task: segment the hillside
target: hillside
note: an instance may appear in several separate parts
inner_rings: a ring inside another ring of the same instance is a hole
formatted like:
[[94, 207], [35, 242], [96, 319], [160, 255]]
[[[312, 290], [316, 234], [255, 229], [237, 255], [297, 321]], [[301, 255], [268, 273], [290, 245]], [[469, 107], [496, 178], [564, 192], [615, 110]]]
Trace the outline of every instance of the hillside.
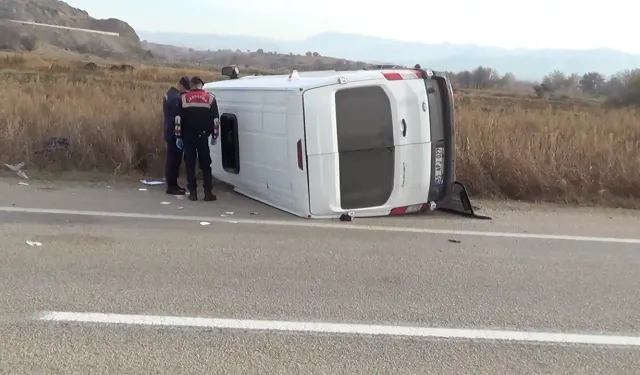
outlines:
[[247, 68], [276, 71], [297, 69], [302, 71], [306, 70], [343, 69], [361, 69], [366, 67], [367, 63], [311, 54], [278, 53], [274, 51], [263, 50], [243, 51], [234, 48], [214, 51], [203, 51], [169, 45], [142, 42], [143, 47], [151, 52], [159, 62], [176, 63], [197, 66], [222, 66], [234, 64], [243, 68], [243, 72], [247, 72]]
[[471, 70], [481, 65], [492, 67], [501, 73], [511, 72], [521, 79], [538, 80], [544, 75], [554, 70], [580, 74], [596, 71], [606, 75], [610, 75], [622, 70], [640, 67], [640, 56], [610, 49], [576, 50], [527, 50], [523, 49], [509, 50], [501, 48], [475, 45], [429, 44], [393, 40], [363, 35], [328, 32], [300, 41], [281, 41], [257, 37], [213, 34], [191, 34], [139, 31], [140, 38], [149, 42], [171, 44], [183, 47], [205, 50], [231, 49], [250, 50], [262, 49], [287, 53], [317, 52], [325, 56], [336, 56], [351, 60], [373, 62], [390, 62], [406, 65], [412, 65], [419, 63], [434, 69], [452, 71]]
[[[218, 66], [232, 64], [237, 64], [245, 68], [274, 70], [291, 69], [307, 70], [316, 69], [353, 69], [365, 67], [366, 63], [349, 61], [344, 59], [301, 54], [279, 54], [267, 49], [263, 52], [248, 52], [239, 50], [233, 46], [221, 50], [208, 51], [207, 47], [199, 51], [188, 48], [156, 43], [142, 43], [136, 31], [126, 22], [116, 19], [97, 19], [90, 16], [86, 11], [75, 8], [62, 1], [54, 0], [0, 0], [0, 50], [39, 52], [48, 55], [61, 55], [73, 58], [75, 54], [87, 58], [97, 57], [114, 60], [152, 60], [156, 62], [166, 63], [207, 66]], [[28, 25], [16, 23], [11, 21], [21, 21], [114, 33], [120, 36], [104, 35], [83, 31], [61, 29], [38, 25]]]
[[[90, 16], [87, 12], [70, 6], [64, 2], [56, 0], [1, 0], [0, 5], [0, 49], [18, 51], [34, 51], [75, 53], [115, 59], [148, 59], [152, 56], [141, 47], [140, 40], [135, 30], [125, 22], [117, 19], [96, 19]], [[42, 26], [26, 25], [16, 23], [11, 21], [22, 21], [115, 33], [120, 36], [105, 35], [81, 31], [60, 29]]]
[[[0, 50], [21, 51], [33, 51], [50, 55], [63, 54], [84, 59], [98, 57], [107, 59], [132, 61], [151, 60], [163, 63], [176, 63], [205, 66], [235, 64], [248, 68], [275, 70], [348, 69], [362, 68], [368, 63], [391, 63], [408, 66], [417, 64], [439, 70], [453, 71], [472, 70], [479, 66], [489, 66], [501, 73], [512, 72], [519, 80], [537, 80], [554, 70], [570, 73], [598, 72], [608, 76], [623, 70], [640, 67], [640, 56], [609, 49], [578, 50], [513, 50], [475, 45], [429, 44], [393, 40], [363, 35], [328, 32], [299, 41], [284, 41], [248, 36], [135, 31], [127, 22], [116, 19], [96, 19], [84, 11], [57, 0], [0, 0]], [[51, 27], [17, 24], [10, 20], [31, 22], [114, 33], [119, 36], [97, 34], [85, 31], [56, 29]]]

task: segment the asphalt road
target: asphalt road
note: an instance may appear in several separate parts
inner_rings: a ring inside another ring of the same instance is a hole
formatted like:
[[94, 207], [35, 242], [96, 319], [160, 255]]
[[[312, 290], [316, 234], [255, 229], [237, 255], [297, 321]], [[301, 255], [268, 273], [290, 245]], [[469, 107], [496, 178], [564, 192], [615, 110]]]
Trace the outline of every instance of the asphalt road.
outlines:
[[[46, 322], [38, 319], [43, 311], [112, 313], [161, 316], [267, 320], [282, 322], [325, 322], [349, 325], [359, 324], [550, 333], [640, 337], [640, 243], [596, 242], [580, 236], [561, 240], [541, 238], [540, 234], [640, 238], [640, 214], [614, 210], [573, 210], [482, 202], [483, 210], [496, 218], [491, 223], [441, 215], [361, 220], [324, 226], [298, 219], [223, 191], [219, 203], [190, 202], [163, 195], [160, 187], [138, 192], [139, 186], [74, 185], [70, 183], [16, 185], [16, 180], [6, 179], [0, 184], [0, 373], [71, 374], [101, 373], [232, 374], [292, 373], [299, 374], [635, 374], [640, 367], [640, 346], [568, 344], [454, 338], [379, 336], [355, 334], [196, 327], [140, 326], [125, 324]], [[107, 217], [104, 212], [145, 213], [146, 217]], [[70, 210], [53, 213], [19, 212], [21, 208]], [[203, 226], [192, 216], [211, 217], [211, 225]], [[490, 231], [499, 235], [481, 236], [468, 231]], [[458, 231], [447, 233], [429, 233], [433, 228]], [[502, 232], [517, 233], [531, 237], [512, 238]], [[43, 246], [30, 247], [25, 241], [39, 241]], [[170, 219], [152, 215], [175, 215]]]

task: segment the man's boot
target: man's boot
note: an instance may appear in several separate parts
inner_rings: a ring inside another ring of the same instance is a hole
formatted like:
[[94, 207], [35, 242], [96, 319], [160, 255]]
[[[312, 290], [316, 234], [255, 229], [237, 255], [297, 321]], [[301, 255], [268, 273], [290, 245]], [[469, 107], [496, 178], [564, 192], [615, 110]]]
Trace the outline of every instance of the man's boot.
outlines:
[[191, 201], [197, 201], [197, 191], [195, 190], [190, 190], [188, 198]]
[[185, 195], [186, 190], [178, 185], [176, 184], [170, 184], [172, 185], [168, 185], [166, 190], [166, 194], [171, 195]]
[[208, 201], [208, 202], [212, 201], [216, 201], [217, 199], [217, 197], [213, 194], [211, 190], [205, 190], [204, 199], [204, 201]]

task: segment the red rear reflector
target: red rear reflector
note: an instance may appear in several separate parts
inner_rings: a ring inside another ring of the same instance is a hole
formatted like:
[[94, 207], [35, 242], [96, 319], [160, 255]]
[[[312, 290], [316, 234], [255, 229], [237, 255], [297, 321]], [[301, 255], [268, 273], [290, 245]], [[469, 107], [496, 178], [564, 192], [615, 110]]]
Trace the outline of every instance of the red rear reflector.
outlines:
[[388, 80], [392, 81], [396, 80], [413, 79], [421, 78], [421, 74], [418, 72], [408, 71], [406, 72], [384, 72], [382, 73], [384, 77]]
[[392, 209], [390, 215], [393, 216], [402, 215], [412, 213], [425, 211], [428, 207], [430, 205], [426, 204], [416, 204], [418, 205], [413, 205], [409, 206], [399, 207]]
[[302, 144], [301, 140], [298, 140], [297, 145], [297, 158], [298, 166], [300, 170], [303, 170], [303, 159], [302, 148]]
[[401, 215], [405, 214], [406, 210], [407, 207], [399, 207], [392, 209], [390, 215], [392, 216]]

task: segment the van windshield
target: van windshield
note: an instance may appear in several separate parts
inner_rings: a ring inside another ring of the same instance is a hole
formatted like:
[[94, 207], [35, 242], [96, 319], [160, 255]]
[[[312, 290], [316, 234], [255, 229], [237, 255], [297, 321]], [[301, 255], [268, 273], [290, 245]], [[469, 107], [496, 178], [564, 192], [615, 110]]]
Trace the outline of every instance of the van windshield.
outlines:
[[443, 90], [437, 79], [425, 79], [425, 84], [427, 92], [431, 140], [432, 144], [431, 155], [431, 169], [429, 199], [431, 201], [435, 201], [443, 198], [446, 194], [445, 187], [445, 180], [446, 136], [447, 128], [446, 130], [445, 95], [449, 94]]

